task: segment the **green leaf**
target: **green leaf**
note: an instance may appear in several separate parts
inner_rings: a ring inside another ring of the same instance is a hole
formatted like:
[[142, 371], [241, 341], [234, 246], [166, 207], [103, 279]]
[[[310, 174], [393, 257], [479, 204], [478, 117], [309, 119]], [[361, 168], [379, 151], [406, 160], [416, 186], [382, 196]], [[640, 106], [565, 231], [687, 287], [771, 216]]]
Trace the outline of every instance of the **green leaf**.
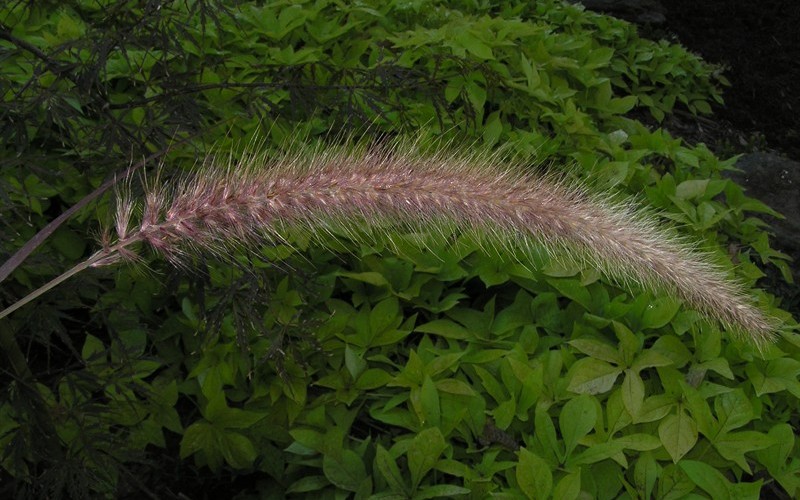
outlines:
[[800, 382], [798, 382], [798, 374], [800, 374], [800, 361], [788, 358], [780, 358], [768, 362], [762, 371], [761, 367], [756, 364], [748, 364], [745, 369], [750, 380], [758, 396], [774, 393], [786, 390], [790, 391], [796, 397], [800, 397]]
[[575, 471], [566, 475], [559, 480], [553, 491], [553, 498], [560, 500], [575, 500], [579, 498], [581, 491], [581, 468], [576, 468]]
[[186, 430], [181, 440], [180, 449], [180, 458], [184, 459], [193, 454], [201, 452], [203, 458], [211, 470], [215, 471], [219, 469], [222, 463], [223, 458], [219, 448], [219, 432], [210, 423], [203, 421], [199, 421], [190, 425]]
[[556, 434], [556, 429], [545, 405], [541, 403], [536, 406], [534, 422], [535, 428], [535, 437], [541, 443], [543, 448], [560, 462], [564, 462], [564, 453], [559, 444]]
[[360, 390], [370, 390], [387, 385], [393, 378], [389, 373], [384, 370], [375, 368], [364, 370], [355, 382], [355, 387]]
[[422, 431], [414, 437], [407, 451], [408, 467], [411, 474], [412, 486], [412, 490], [416, 491], [420, 483], [426, 474], [434, 467], [438, 460], [441, 453], [446, 449], [447, 445], [441, 432], [438, 428], [434, 427]]
[[650, 396], [645, 399], [639, 419], [640, 423], [645, 422], [652, 422], [660, 420], [672, 411], [675, 405], [675, 398], [662, 394], [663, 395]]
[[681, 304], [678, 300], [668, 297], [659, 297], [648, 302], [647, 306], [643, 312], [640, 324], [641, 328], [646, 328], [655, 329], [660, 328], [668, 324], [678, 311]]
[[796, 438], [792, 427], [786, 423], [781, 423], [772, 427], [768, 433], [771, 444], [768, 448], [757, 451], [755, 454], [759, 461], [767, 467], [771, 474], [775, 475], [780, 470], [784, 467], [789, 456], [794, 447]]
[[461, 358], [464, 356], [464, 352], [454, 352], [456, 353], [442, 354], [437, 356], [426, 365], [425, 370], [426, 373], [431, 376], [435, 376], [447, 371], [455, 371]]
[[652, 351], [662, 355], [662, 356], [671, 360], [676, 368], [681, 368], [692, 359], [692, 354], [683, 342], [677, 337], [673, 335], [665, 335], [658, 338], [653, 345], [652, 349], [644, 352], [646, 353]]
[[465, 340], [474, 337], [466, 328], [450, 320], [444, 319], [438, 319], [415, 327], [415, 331], [425, 333], [435, 334], [443, 337], [458, 340]]
[[679, 411], [677, 415], [671, 415], [662, 420], [658, 429], [659, 438], [675, 464], [694, 446], [698, 438], [697, 423], [683, 411]]
[[235, 469], [250, 469], [257, 458], [257, 453], [255, 447], [250, 439], [245, 436], [234, 431], [224, 431], [219, 434], [219, 444], [220, 450], [226, 462]]
[[312, 476], [305, 476], [291, 484], [285, 493], [302, 493], [320, 490], [331, 485], [330, 481], [325, 476], [316, 475]]
[[429, 486], [420, 489], [411, 497], [415, 500], [422, 500], [432, 498], [452, 498], [463, 495], [469, 494], [472, 490], [460, 486], [448, 484], [441, 484], [437, 485]]
[[514, 397], [502, 402], [491, 412], [491, 416], [493, 417], [498, 428], [503, 429], [507, 429], [511, 424], [516, 414], [516, 402]]
[[359, 273], [347, 272], [337, 272], [336, 276], [347, 278], [381, 287], [384, 286], [388, 286], [389, 284], [385, 277], [379, 273], [375, 272], [363, 272]]
[[474, 55], [481, 59], [492, 60], [494, 57], [491, 48], [484, 43], [474, 35], [468, 31], [460, 30], [458, 34], [454, 37], [454, 41], [456, 42]]
[[421, 423], [425, 426], [434, 426], [438, 427], [441, 423], [441, 415], [439, 395], [436, 385], [430, 377], [426, 375], [420, 390], [420, 401], [421, 407], [425, 420]]
[[97, 337], [87, 334], [81, 353], [82, 359], [86, 362], [96, 362], [105, 360], [106, 347], [104, 345]]
[[761, 495], [764, 479], [759, 479], [752, 482], [741, 482], [730, 485], [732, 499], [755, 500], [759, 500], [764, 497]]
[[80, 19], [76, 19], [71, 16], [68, 11], [63, 9], [59, 11], [58, 18], [58, 22], [56, 26], [56, 32], [60, 41], [64, 42], [82, 36], [86, 30], [86, 27]]
[[614, 47], [599, 47], [591, 50], [586, 60], [585, 67], [594, 68], [606, 66], [614, 55], [615, 51]]
[[619, 98], [614, 98], [609, 101], [606, 107], [609, 111], [615, 114], [624, 114], [631, 110], [636, 105], [638, 101], [638, 96], [631, 95]]
[[698, 113], [707, 115], [712, 113], [712, 109], [710, 105], [707, 101], [703, 100], [696, 100], [691, 102], [690, 107], [694, 107]]
[[484, 126], [483, 137], [484, 140], [487, 145], [491, 146], [497, 143], [503, 130], [503, 126], [499, 112], [492, 112], [487, 118]]
[[[676, 196], [681, 199], [690, 199], [702, 197], [704, 195], [710, 181], [707, 179], [685, 180], [679, 184], [676, 189]], [[687, 157], [682, 155], [685, 159]]]
[[593, 358], [616, 364], [622, 364], [623, 360], [619, 352], [615, 347], [608, 343], [592, 339], [580, 338], [567, 342], [572, 346], [581, 352]]
[[477, 477], [480, 475], [470, 467], [467, 463], [460, 461], [446, 459], [442, 459], [437, 463], [436, 468], [437, 470], [454, 477], [463, 478], [472, 478]]
[[406, 387], [411, 387], [421, 385], [424, 379], [425, 374], [424, 367], [424, 363], [416, 351], [412, 350], [409, 352], [407, 364], [395, 378], [394, 383]]
[[682, 499], [695, 489], [695, 485], [682, 470], [682, 469], [675, 464], [668, 464], [663, 469], [662, 474], [658, 477], [656, 498], [667, 499]]
[[498, 259], [486, 259], [481, 262], [477, 269], [479, 278], [482, 280], [487, 287], [499, 285], [508, 281], [510, 277], [507, 271], [507, 267], [506, 263]]
[[714, 440], [713, 445], [723, 457], [734, 462], [746, 472], [750, 475], [752, 472], [745, 458], [745, 453], [770, 447], [774, 443], [768, 436], [756, 431], [743, 431], [739, 432], [729, 432]]
[[526, 448], [519, 449], [519, 460], [515, 472], [518, 485], [527, 498], [532, 499], [544, 499], [548, 497], [552, 488], [552, 473], [549, 465], [541, 458]]
[[473, 369], [480, 379], [481, 384], [483, 388], [498, 404], [508, 399], [508, 392], [488, 370], [479, 365], [474, 365]]
[[714, 401], [714, 406], [717, 416], [717, 420], [719, 424], [719, 433], [726, 433], [732, 430], [743, 426], [753, 420], [754, 416], [752, 405], [747, 397], [741, 389], [736, 390], [722, 394], [716, 397]]
[[353, 379], [357, 379], [361, 373], [367, 368], [367, 362], [348, 345], [347, 345], [344, 352], [345, 366]]
[[436, 381], [436, 388], [441, 392], [464, 396], [473, 396], [477, 395], [474, 389], [467, 383], [457, 379], [449, 378]]
[[387, 491], [383, 491], [385, 492], [380, 492], [376, 493], [369, 497], [370, 500], [408, 500], [410, 496], [403, 494]]
[[626, 449], [640, 451], [649, 451], [657, 449], [662, 445], [660, 440], [656, 437], [650, 434], [635, 433], [633, 434], [626, 434], [614, 440], [614, 442], [621, 444]]
[[730, 484], [720, 472], [720, 471], [705, 463], [691, 460], [683, 460], [678, 465], [696, 485], [709, 494], [712, 499], [717, 500], [727, 500], [731, 498]]
[[528, 409], [536, 403], [540, 397], [544, 389], [543, 375], [543, 365], [537, 364], [534, 369], [527, 363], [526, 363], [510, 357], [506, 359], [515, 377], [521, 384], [522, 388], [518, 395], [517, 408], [517, 412], [523, 412], [524, 417], [521, 414], [520, 418], [526, 418]]
[[205, 409], [204, 416], [217, 427], [221, 429], [248, 429], [267, 416], [266, 413], [244, 410], [236, 408], [228, 408], [224, 392], [218, 392], [208, 403]]
[[619, 350], [622, 356], [623, 362], [625, 366], [631, 365], [636, 355], [642, 348], [642, 340], [634, 334], [626, 325], [618, 321], [614, 320], [612, 323], [613, 330], [619, 341]]
[[622, 452], [624, 448], [623, 443], [616, 441], [612, 441], [595, 444], [587, 448], [572, 458], [568, 463], [568, 467], [571, 466], [593, 464], [612, 458], [618, 462], [626, 464], [624, 455]]
[[547, 278], [546, 281], [558, 291], [568, 298], [576, 302], [590, 312], [592, 309], [592, 301], [590, 292], [584, 284], [579, 279], [563, 278]]
[[574, 363], [569, 372], [569, 382], [567, 390], [580, 394], [601, 394], [607, 392], [611, 389], [622, 370], [606, 362], [592, 358], [583, 358]]
[[447, 102], [452, 103], [455, 99], [459, 97], [463, 89], [465, 80], [462, 76], [457, 76], [448, 80], [444, 95]]
[[86, 247], [86, 241], [76, 233], [62, 226], [54, 232], [50, 239], [55, 248], [64, 256], [71, 260], [77, 260], [83, 255]]
[[398, 299], [393, 296], [382, 301], [375, 305], [370, 314], [370, 327], [373, 337], [378, 335], [388, 329], [398, 327], [402, 321], [402, 317], [400, 314], [400, 308]]
[[565, 456], [568, 458], [577, 445], [578, 441], [589, 433], [595, 426], [597, 417], [596, 408], [592, 397], [587, 395], [582, 395], [568, 401], [564, 406], [559, 416], [559, 427], [565, 443]]
[[135, 362], [132, 367], [132, 371], [130, 374], [131, 378], [142, 379], [147, 377], [157, 370], [163, 367], [163, 362], [156, 360], [152, 360], [142, 359]]
[[477, 110], [482, 111], [486, 101], [487, 95], [487, 91], [480, 83], [470, 79], [465, 85], [465, 90], [472, 106]]
[[[676, 150], [674, 156], [676, 160], [686, 164], [694, 168], [699, 168], [699, 160], [696, 151], [681, 147]], [[705, 191], [707, 184], [707, 180], [701, 180], [699, 182], [706, 181], [706, 185], [701, 188], [697, 186], [688, 187], [686, 190], [686, 194], [699, 195], [698, 190], [701, 189]]]
[[339, 449], [323, 456], [322, 467], [324, 475], [331, 483], [340, 488], [349, 491], [357, 491], [366, 477], [366, 472], [364, 464], [361, 457], [352, 450], [346, 449]]
[[538, 73], [537, 69], [532, 66], [530, 62], [525, 56], [524, 54], [520, 52], [520, 65], [526, 78], [528, 90], [532, 90], [540, 86], [541, 79]]
[[315, 452], [321, 452], [325, 447], [324, 441], [326, 437], [317, 430], [302, 428], [294, 428], [289, 431], [290, 436], [295, 439], [295, 442], [300, 444], [307, 449], [312, 450]]
[[645, 452], [640, 455], [634, 466], [634, 481], [640, 498], [652, 498], [652, 493], [656, 483], [660, 475], [661, 468], [653, 457], [653, 453]]
[[654, 368], [662, 366], [669, 366], [674, 362], [669, 358], [651, 349], [644, 350], [633, 361], [630, 369], [638, 373], [646, 368]]
[[708, 402], [698, 390], [690, 386], [685, 381], [680, 381], [680, 390], [685, 408], [688, 409], [692, 417], [696, 423], [699, 431], [707, 436], [713, 436], [715, 433], [715, 422]]
[[625, 377], [622, 384], [622, 397], [624, 406], [635, 422], [639, 416], [644, 402], [645, 390], [644, 384], [638, 372], [631, 369], [625, 370]]
[[410, 491], [397, 465], [395, 460], [387, 450], [378, 443], [376, 450], [376, 454], [375, 461], [376, 467], [386, 481], [390, 489], [395, 492], [402, 493], [407, 496], [410, 495]]

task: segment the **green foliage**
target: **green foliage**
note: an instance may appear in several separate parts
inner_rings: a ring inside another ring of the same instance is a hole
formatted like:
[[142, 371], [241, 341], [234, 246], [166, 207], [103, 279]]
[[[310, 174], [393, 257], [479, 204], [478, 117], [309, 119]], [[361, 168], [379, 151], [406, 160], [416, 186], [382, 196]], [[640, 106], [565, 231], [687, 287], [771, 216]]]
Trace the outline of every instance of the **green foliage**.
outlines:
[[[763, 353], [741, 345], [672, 298], [626, 294], [590, 269], [570, 267], [546, 255], [532, 263], [493, 253], [460, 235], [397, 236], [394, 245], [363, 245], [332, 235], [324, 249], [298, 235], [281, 245], [223, 262], [195, 260], [188, 270], [172, 271], [161, 263], [85, 273], [11, 317], [36, 381], [5, 373], [0, 415], [4, 493], [21, 497], [141, 496], [142, 492], [177, 491], [207, 495], [238, 476], [238, 497], [509, 498], [642, 498], [800, 496], [800, 449], [795, 438], [800, 399], [800, 337], [789, 331]], [[750, 286], [763, 274], [759, 266], [776, 266], [789, 276], [786, 258], [770, 247], [763, 223], [750, 214], [771, 211], [719, 174], [733, 163], [636, 120], [648, 116], [658, 121], [678, 107], [706, 114], [724, 82], [718, 71], [677, 45], [640, 39], [630, 24], [557, 2], [310, 2], [226, 3], [197, 1], [147, 2], [81, 0], [36, 7], [19, 1], [0, 7], [0, 90], [0, 204], [4, 235], [0, 248], [8, 255], [56, 215], [135, 159], [169, 146], [162, 175], [171, 175], [214, 149], [235, 157], [250, 138], [263, 136], [268, 149], [299, 135], [322, 142], [328, 130], [431, 136], [489, 148], [502, 145], [517, 156], [573, 165], [571, 174], [591, 179], [598, 188], [636, 194], [709, 248], [718, 248], [719, 263]], [[94, 220], [109, 218], [105, 199], [61, 227], [37, 253], [2, 284], [2, 301], [10, 302], [93, 249]], [[758, 291], [761, 306], [794, 326], [775, 298]]]

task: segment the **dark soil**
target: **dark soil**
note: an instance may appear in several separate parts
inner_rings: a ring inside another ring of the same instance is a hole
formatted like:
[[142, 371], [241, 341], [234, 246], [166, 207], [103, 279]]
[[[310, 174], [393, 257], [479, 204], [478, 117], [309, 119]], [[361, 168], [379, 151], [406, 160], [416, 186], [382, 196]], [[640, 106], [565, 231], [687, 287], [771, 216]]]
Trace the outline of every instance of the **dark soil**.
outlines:
[[739, 141], [741, 146], [767, 147], [779, 151], [796, 160], [800, 160], [800, 59], [800, 2], [796, 0], [764, 0], [757, 2], [750, 0], [661, 0], [666, 12], [667, 31], [675, 34], [680, 42], [690, 50], [701, 55], [705, 60], [726, 66], [725, 75], [733, 85], [724, 92], [725, 106], [715, 110], [715, 117], [728, 122], [741, 132]]

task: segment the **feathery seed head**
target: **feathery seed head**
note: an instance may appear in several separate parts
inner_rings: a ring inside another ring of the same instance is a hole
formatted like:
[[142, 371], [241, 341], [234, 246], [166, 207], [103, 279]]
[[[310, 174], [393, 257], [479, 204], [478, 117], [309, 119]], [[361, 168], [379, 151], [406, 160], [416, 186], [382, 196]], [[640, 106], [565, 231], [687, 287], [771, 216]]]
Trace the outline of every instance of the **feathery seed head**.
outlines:
[[707, 255], [694, 249], [660, 226], [656, 218], [627, 204], [589, 194], [586, 189], [554, 178], [526, 173], [503, 164], [496, 155], [468, 158], [437, 152], [424, 157], [411, 151], [414, 145], [398, 145], [351, 152], [317, 150], [311, 153], [289, 153], [272, 160], [254, 154], [235, 166], [230, 160], [225, 168], [206, 167], [191, 177], [178, 182], [169, 194], [161, 186], [147, 191], [140, 226], [132, 229], [133, 204], [124, 197], [117, 211], [117, 234], [120, 248], [141, 240], [175, 261], [188, 247], [220, 254], [227, 245], [246, 245], [259, 241], [281, 241], [280, 230], [288, 224], [314, 231], [343, 231], [347, 234], [362, 235], [361, 229], [394, 226], [415, 231], [441, 231], [452, 227], [486, 236], [483, 240], [499, 247], [535, 241], [551, 252], [590, 263], [623, 283], [634, 282], [645, 287], [667, 289], [736, 332], [743, 332], [759, 346], [771, 338], [776, 327], [745, 295], [741, 287], [729, 280]]

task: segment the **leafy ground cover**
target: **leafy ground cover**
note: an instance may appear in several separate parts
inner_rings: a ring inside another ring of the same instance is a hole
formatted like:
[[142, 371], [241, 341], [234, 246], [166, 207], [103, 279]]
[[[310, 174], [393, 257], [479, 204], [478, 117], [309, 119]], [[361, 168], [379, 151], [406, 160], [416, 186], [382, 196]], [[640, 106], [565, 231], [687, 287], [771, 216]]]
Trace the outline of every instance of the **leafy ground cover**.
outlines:
[[[626, 292], [591, 269], [545, 255], [528, 264], [459, 235], [394, 235], [393, 243], [356, 241], [336, 234], [312, 240], [302, 233], [287, 233], [285, 242], [221, 261], [201, 254], [178, 270], [159, 260], [83, 273], [3, 321], [6, 367], [0, 417], [4, 494], [17, 497], [204, 497], [431, 498], [440, 497], [569, 498], [794, 497], [800, 488], [797, 419], [800, 396], [800, 338], [776, 297], [752, 290], [761, 307], [786, 323], [778, 342], [760, 353], [670, 297]], [[80, 0], [69, 5], [13, 3], [0, 9], [0, 118], [0, 199], [3, 228], [2, 253], [9, 256], [40, 228], [95, 189], [104, 179], [155, 152], [162, 152], [160, 176], [175, 176], [215, 150], [236, 157], [254, 137], [267, 150], [300, 136], [317, 145], [336, 140], [329, 131], [353, 133], [372, 141], [399, 134], [487, 149], [502, 146], [511, 154], [607, 190], [635, 196], [709, 251], [738, 279], [753, 287], [767, 266], [789, 275], [787, 259], [770, 247], [766, 228], [753, 214], [770, 210], [720, 175], [732, 162], [634, 119], [645, 114], [658, 122], [677, 109], [706, 114], [726, 83], [717, 70], [675, 44], [643, 40], [629, 24], [554, 1], [481, 3], [463, 2], [241, 2], [145, 2]], [[7, 305], [91, 252], [101, 225], [112, 220], [113, 200], [106, 195], [78, 213], [2, 283], [0, 298]], [[151, 183], [157, 161], [138, 168]]]

